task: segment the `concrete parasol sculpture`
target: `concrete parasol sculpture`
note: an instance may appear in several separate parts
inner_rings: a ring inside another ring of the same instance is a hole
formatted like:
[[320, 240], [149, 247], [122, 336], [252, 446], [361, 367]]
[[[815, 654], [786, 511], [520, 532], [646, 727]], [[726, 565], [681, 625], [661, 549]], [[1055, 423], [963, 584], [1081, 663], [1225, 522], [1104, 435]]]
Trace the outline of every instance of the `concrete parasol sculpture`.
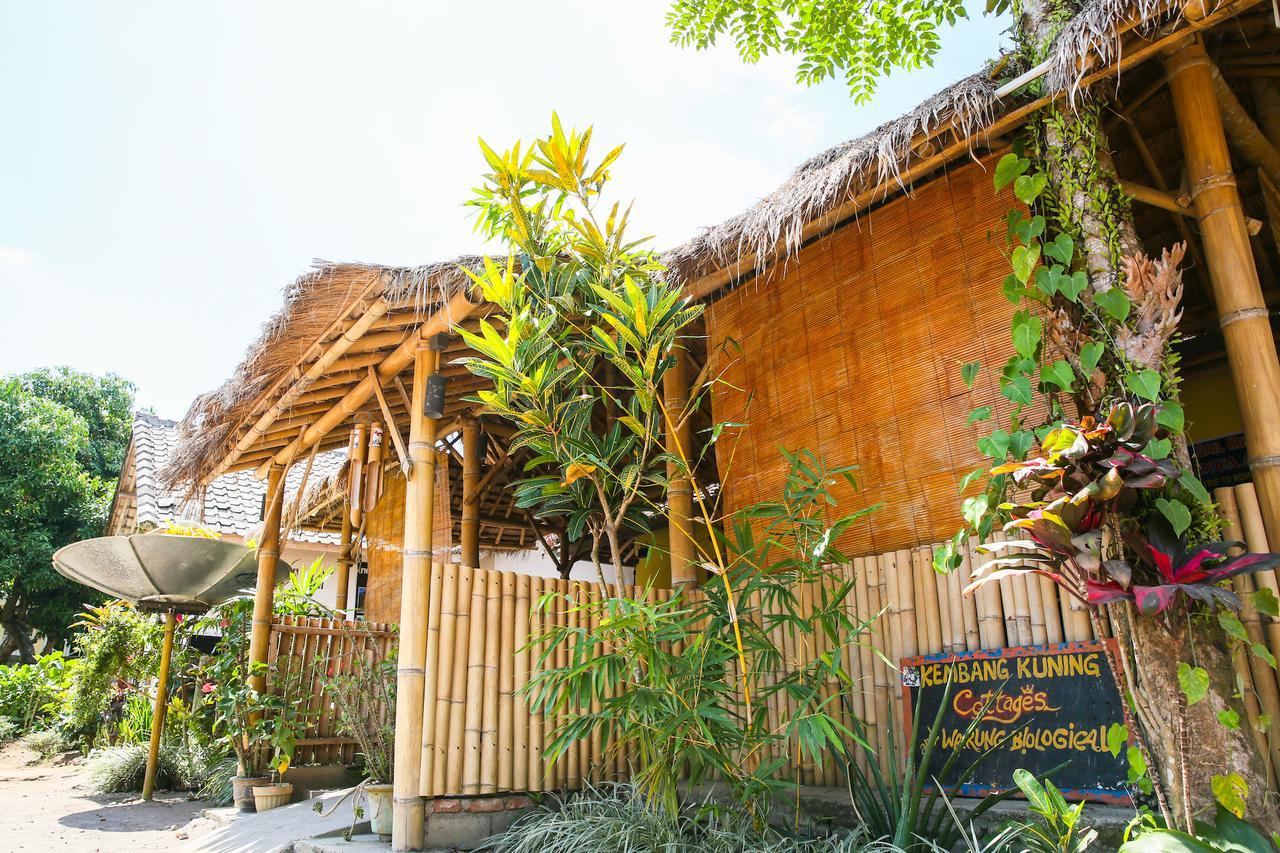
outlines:
[[[135, 604], [140, 610], [166, 613], [166, 619], [143, 795], [148, 800], [153, 796], [160, 742], [163, 731], [169, 670], [177, 614], [199, 614], [257, 586], [258, 559], [254, 549], [207, 536], [154, 532], [127, 536], [109, 536], [80, 541], [61, 548], [53, 556], [54, 568], [68, 579]], [[277, 558], [274, 576], [276, 584], [287, 578], [291, 566]]]

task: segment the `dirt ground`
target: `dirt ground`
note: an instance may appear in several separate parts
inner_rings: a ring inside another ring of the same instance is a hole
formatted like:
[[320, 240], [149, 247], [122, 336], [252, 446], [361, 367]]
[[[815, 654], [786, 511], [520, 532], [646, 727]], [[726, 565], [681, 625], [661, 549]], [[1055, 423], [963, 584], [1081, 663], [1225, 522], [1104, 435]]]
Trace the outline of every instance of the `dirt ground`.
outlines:
[[32, 764], [35, 754], [15, 743], [0, 750], [0, 851], [171, 851], [187, 849], [184, 843], [185, 827], [206, 805], [180, 794], [158, 793], [153, 803], [143, 803], [137, 795], [99, 795], [89, 791], [80, 757], [72, 754], [45, 764]]

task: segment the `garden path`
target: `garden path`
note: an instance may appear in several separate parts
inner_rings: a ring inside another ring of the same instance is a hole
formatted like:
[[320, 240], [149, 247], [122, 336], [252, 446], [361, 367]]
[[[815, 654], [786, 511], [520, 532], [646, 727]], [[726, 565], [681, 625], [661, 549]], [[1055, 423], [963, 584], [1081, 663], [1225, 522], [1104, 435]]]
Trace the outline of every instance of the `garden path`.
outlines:
[[143, 803], [136, 794], [104, 795], [90, 793], [79, 757], [72, 753], [48, 763], [32, 764], [36, 754], [14, 742], [0, 750], [0, 848], [9, 853], [55, 853], [59, 851], [139, 851], [146, 853], [191, 849], [184, 842], [184, 826], [199, 814], [205, 803], [189, 799], [184, 794], [157, 793], [154, 803]]

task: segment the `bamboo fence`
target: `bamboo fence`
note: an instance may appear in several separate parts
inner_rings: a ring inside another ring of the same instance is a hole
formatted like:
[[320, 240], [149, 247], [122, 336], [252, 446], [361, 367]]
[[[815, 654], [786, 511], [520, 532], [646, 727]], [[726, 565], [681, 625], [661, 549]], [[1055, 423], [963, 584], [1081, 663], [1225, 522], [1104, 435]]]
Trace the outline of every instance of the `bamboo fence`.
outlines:
[[[268, 651], [268, 689], [279, 692], [288, 691], [285, 700], [306, 704], [310, 720], [302, 737], [298, 740], [293, 763], [297, 765], [350, 765], [355, 762], [356, 740], [340, 734], [340, 723], [330, 698], [324, 688], [324, 677], [345, 674], [358, 666], [371, 666], [387, 658], [394, 643], [394, 626], [383, 623], [304, 617], [281, 616], [273, 620]], [[384, 719], [389, 710], [373, 700], [361, 713], [372, 724]]]

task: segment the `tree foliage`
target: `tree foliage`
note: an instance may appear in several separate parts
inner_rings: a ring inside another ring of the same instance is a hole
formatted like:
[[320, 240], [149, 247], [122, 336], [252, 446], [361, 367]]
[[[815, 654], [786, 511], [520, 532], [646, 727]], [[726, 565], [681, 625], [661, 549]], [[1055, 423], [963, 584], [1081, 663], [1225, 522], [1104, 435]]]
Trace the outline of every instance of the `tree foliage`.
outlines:
[[0, 600], [0, 623], [4, 626], [7, 648], [17, 647], [25, 662], [34, 659], [33, 639], [39, 634], [55, 642], [64, 637], [78, 607], [87, 599], [97, 600], [94, 593], [59, 576], [51, 566], [52, 552], [67, 543], [101, 533], [110, 497], [127, 446], [133, 385], [111, 374], [100, 378], [61, 367], [0, 380]]
[[840, 75], [857, 103], [864, 103], [874, 95], [878, 80], [895, 68], [914, 69], [929, 65], [940, 48], [939, 29], [967, 16], [962, 0], [675, 0], [666, 18], [674, 43], [704, 49], [714, 45], [720, 36], [730, 35], [743, 61], [753, 64], [769, 53], [787, 53], [799, 57], [796, 80], [809, 86]]

